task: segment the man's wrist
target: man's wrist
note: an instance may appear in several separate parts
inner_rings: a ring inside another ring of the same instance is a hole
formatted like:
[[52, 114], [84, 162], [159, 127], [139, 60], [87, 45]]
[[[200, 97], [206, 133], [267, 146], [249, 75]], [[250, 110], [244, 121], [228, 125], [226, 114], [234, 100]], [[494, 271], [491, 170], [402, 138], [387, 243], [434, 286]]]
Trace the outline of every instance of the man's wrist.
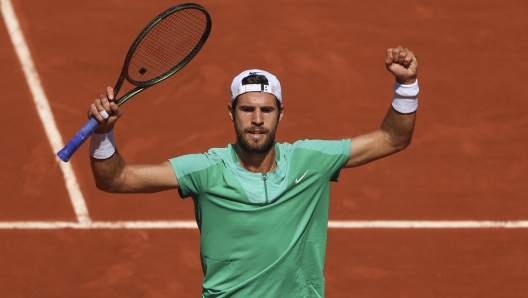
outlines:
[[105, 133], [99, 133], [95, 132], [91, 135], [90, 139], [89, 152], [91, 156], [97, 159], [106, 159], [111, 157], [116, 151], [116, 147], [114, 141], [113, 128], [111, 130]]
[[95, 131], [94, 129], [94, 133], [101, 134], [105, 134], [110, 132], [113, 131], [114, 127], [113, 123], [112, 125], [100, 125]]
[[396, 82], [403, 85], [409, 85], [413, 84], [417, 81], [417, 77], [412, 77], [410, 78], [403, 78], [405, 79], [400, 78], [396, 78]]
[[418, 107], [418, 97], [419, 91], [418, 80], [414, 78], [414, 82], [409, 84], [403, 84], [397, 81], [394, 85], [394, 96], [392, 106], [395, 110], [401, 113], [406, 114], [412, 113], [416, 111]]

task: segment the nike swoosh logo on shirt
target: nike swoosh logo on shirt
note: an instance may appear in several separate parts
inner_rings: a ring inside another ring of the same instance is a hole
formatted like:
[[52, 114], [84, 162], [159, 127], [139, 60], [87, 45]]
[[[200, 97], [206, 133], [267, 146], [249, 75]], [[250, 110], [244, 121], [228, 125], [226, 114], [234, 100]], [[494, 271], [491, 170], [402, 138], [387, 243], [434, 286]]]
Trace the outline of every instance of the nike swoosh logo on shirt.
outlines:
[[300, 178], [296, 178], [295, 180], [295, 184], [298, 184], [305, 176], [308, 172], [310, 170], [307, 170]]

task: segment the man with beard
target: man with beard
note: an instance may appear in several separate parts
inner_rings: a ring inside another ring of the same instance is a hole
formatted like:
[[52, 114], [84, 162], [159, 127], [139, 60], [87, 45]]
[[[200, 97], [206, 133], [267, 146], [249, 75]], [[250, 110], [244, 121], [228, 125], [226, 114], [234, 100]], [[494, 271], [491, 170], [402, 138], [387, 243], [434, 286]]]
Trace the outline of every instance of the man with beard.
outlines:
[[145, 193], [178, 188], [181, 198], [192, 197], [195, 207], [195, 214], [201, 237], [201, 258], [204, 275], [202, 297], [324, 297], [324, 279], [323, 272], [326, 248], [330, 182], [337, 181], [340, 169], [358, 166], [405, 149], [411, 141], [416, 116], [418, 88], [417, 79], [418, 62], [413, 52], [401, 47], [387, 49], [385, 66], [396, 78], [394, 100], [379, 129], [347, 140], [302, 140], [292, 144], [275, 142], [275, 132], [283, 116], [281, 85], [277, 78], [264, 70], [254, 69], [245, 71], [234, 78], [231, 87], [231, 101], [228, 105], [228, 112], [236, 131], [236, 143], [223, 148], [214, 148], [203, 154], [193, 154], [176, 157], [157, 165], [139, 165], [127, 164], [115, 148], [112, 131], [114, 123], [123, 113], [113, 101], [113, 89], [108, 87], [106, 96], [102, 96], [93, 103], [87, 116], [94, 116], [101, 124], [90, 140], [91, 164], [97, 187], [104, 191], [124, 193], [138, 192]]

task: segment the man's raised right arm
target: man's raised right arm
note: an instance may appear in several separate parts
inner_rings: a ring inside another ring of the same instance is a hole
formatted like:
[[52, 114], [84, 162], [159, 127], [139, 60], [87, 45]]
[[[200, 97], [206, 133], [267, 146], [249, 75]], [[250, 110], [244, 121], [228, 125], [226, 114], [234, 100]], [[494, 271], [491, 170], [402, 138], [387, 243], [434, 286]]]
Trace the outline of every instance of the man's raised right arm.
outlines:
[[[120, 107], [112, 101], [114, 97], [113, 89], [107, 86], [106, 95], [102, 95], [92, 104], [88, 113], [89, 119], [93, 116], [97, 119], [100, 124], [91, 138], [90, 151], [90, 161], [93, 174], [97, 188], [106, 192], [119, 193], [150, 193], [180, 188], [175, 174], [169, 161], [158, 164], [146, 165], [127, 164], [123, 158], [115, 148], [113, 141], [113, 130], [115, 123], [123, 113]], [[106, 118], [101, 115], [109, 114]]]

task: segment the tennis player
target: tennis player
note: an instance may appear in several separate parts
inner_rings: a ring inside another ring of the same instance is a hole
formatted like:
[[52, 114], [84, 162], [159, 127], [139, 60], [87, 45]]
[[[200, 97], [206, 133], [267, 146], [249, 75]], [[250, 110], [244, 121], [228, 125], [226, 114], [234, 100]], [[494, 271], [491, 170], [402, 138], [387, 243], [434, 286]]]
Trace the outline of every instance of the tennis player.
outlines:
[[[263, 70], [255, 69], [245, 71], [234, 78], [231, 87], [231, 100], [228, 105], [228, 112], [236, 133], [236, 142], [223, 148], [214, 148], [203, 154], [192, 154], [169, 159], [161, 164], [145, 165], [127, 164], [116, 148], [113, 135], [114, 125], [123, 111], [113, 102], [114, 97], [112, 87], [91, 105], [88, 117], [94, 116], [101, 124], [91, 139], [90, 146], [91, 164], [97, 187], [104, 191], [118, 193], [146, 193], [177, 189], [182, 198], [192, 198], [195, 206], [195, 214], [201, 237], [201, 260], [204, 274], [202, 297], [323, 297], [325, 282], [323, 274], [326, 248], [330, 182], [337, 181], [341, 169], [359, 166], [402, 150], [410, 144], [415, 123], [419, 89], [417, 79], [418, 62], [414, 53], [404, 47], [387, 48], [385, 61], [387, 70], [395, 76], [393, 101], [379, 129], [350, 139], [338, 140], [302, 140], [292, 144], [275, 142], [275, 133], [283, 117], [283, 101], [280, 83], [275, 76]], [[106, 120], [100, 114], [110, 114]]]

